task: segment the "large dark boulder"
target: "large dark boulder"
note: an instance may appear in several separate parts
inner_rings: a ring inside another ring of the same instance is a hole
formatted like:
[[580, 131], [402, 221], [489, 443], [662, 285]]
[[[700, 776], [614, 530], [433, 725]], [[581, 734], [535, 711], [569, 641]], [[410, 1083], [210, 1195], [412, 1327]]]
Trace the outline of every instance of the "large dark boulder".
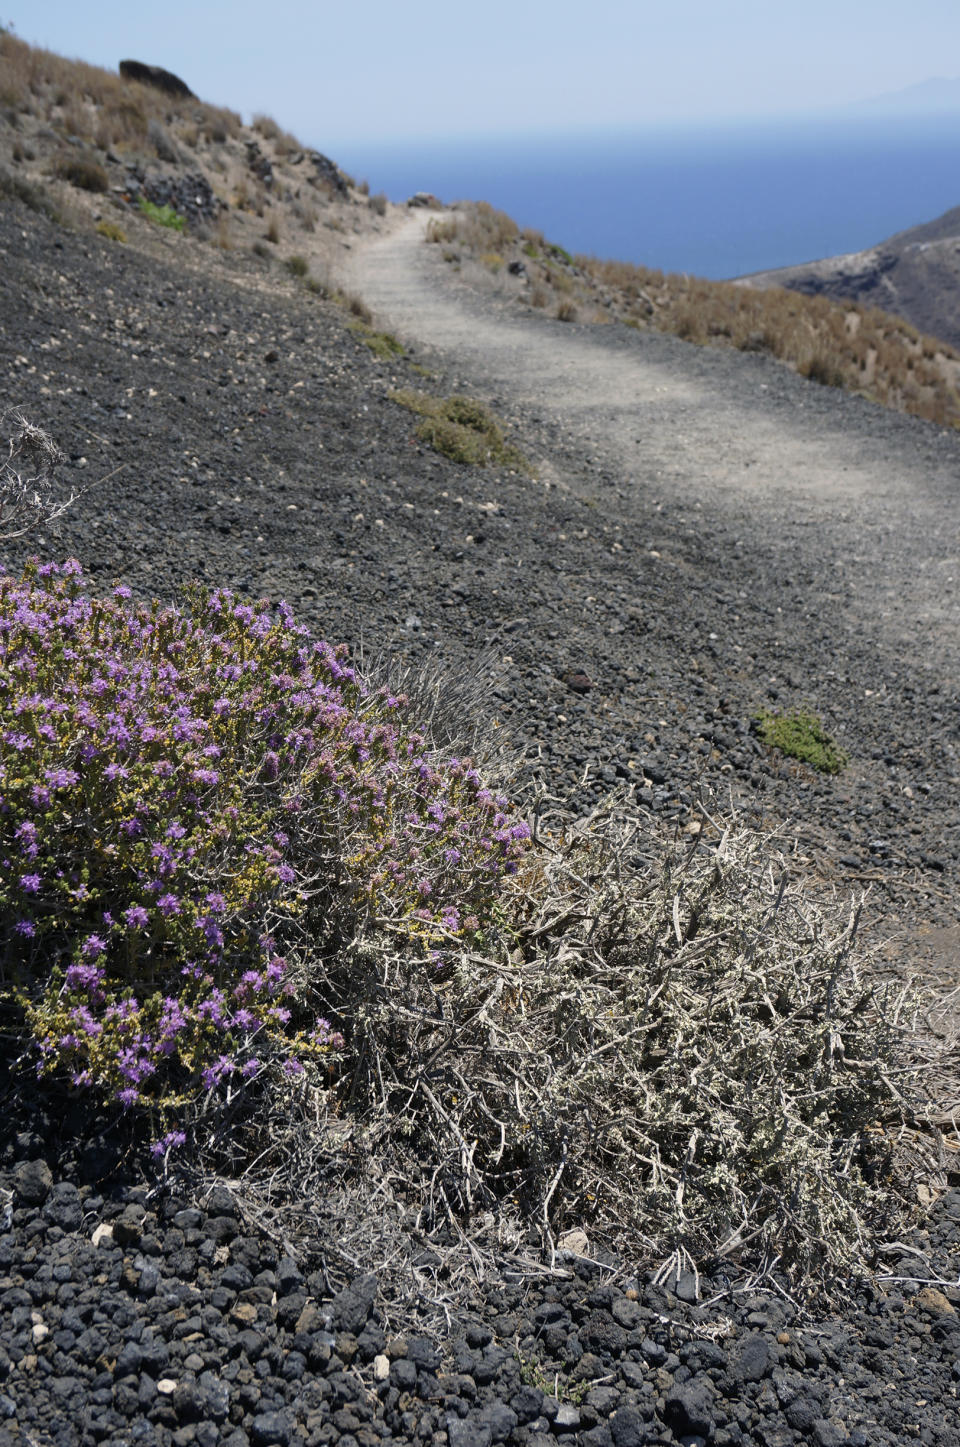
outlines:
[[119, 65], [119, 72], [124, 79], [150, 85], [161, 90], [170, 95], [182, 98], [196, 98], [188, 86], [176, 75], [158, 66], [150, 65], [134, 60], [122, 60]]

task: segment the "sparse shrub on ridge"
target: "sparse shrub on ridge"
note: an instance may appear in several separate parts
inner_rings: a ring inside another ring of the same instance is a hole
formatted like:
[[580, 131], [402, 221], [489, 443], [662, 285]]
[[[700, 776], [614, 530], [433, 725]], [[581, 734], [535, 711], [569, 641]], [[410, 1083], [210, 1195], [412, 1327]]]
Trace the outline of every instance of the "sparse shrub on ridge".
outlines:
[[235, 1090], [260, 1073], [300, 1071], [342, 1045], [341, 1024], [351, 1045], [350, 953], [365, 936], [397, 939], [430, 977], [440, 978], [450, 949], [464, 947], [488, 921], [502, 880], [516, 868], [529, 832], [484, 785], [468, 760], [434, 758], [393, 694], [365, 689], [338, 650], [311, 640], [281, 603], [276, 615], [223, 593], [191, 592], [184, 610], [134, 607], [121, 587], [110, 601], [87, 596], [77, 564], [29, 566], [22, 579], [0, 578], [0, 843], [0, 921], [5, 981], [32, 1037], [38, 1069], [131, 1105], [152, 1101], [176, 1115], [212, 1089]]
[[109, 179], [107, 173], [99, 163], [83, 156], [66, 156], [57, 161], [54, 170], [57, 177], [81, 189], [100, 194], [106, 193], [109, 188]]

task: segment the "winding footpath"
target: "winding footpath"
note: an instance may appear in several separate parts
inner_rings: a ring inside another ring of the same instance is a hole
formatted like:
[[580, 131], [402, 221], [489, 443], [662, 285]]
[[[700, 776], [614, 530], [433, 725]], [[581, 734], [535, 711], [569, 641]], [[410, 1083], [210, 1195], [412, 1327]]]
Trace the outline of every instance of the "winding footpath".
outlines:
[[353, 251], [342, 272], [343, 282], [363, 296], [378, 322], [437, 361], [456, 386], [526, 413], [552, 433], [551, 464], [560, 463], [560, 477], [576, 490], [583, 457], [621, 485], [615, 506], [627, 509], [652, 495], [742, 518], [746, 545], [753, 532], [803, 535], [806, 545], [819, 548], [823, 530], [829, 530], [847, 575], [847, 615], [837, 626], [881, 632], [892, 646], [921, 650], [945, 680], [956, 678], [960, 590], [960, 445], [955, 435], [805, 381], [769, 359], [732, 351], [700, 348], [657, 333], [636, 334], [621, 326], [567, 326], [517, 306], [517, 294], [485, 296], [456, 279], [438, 247], [423, 244], [432, 213], [419, 211], [401, 219], [396, 228]]

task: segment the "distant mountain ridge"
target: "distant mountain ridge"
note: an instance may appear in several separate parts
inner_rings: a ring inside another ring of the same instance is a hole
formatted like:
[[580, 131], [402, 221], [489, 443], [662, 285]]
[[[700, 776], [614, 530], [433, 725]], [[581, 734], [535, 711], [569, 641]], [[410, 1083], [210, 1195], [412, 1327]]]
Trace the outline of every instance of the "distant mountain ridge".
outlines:
[[738, 284], [761, 288], [779, 286], [811, 296], [820, 295], [835, 301], [848, 301], [878, 308], [909, 321], [916, 328], [960, 348], [960, 205], [929, 222], [907, 229], [868, 249], [750, 275], [738, 279]]
[[960, 77], [940, 77], [928, 78], [898, 90], [870, 97], [856, 103], [854, 108], [857, 112], [917, 115], [960, 112]]

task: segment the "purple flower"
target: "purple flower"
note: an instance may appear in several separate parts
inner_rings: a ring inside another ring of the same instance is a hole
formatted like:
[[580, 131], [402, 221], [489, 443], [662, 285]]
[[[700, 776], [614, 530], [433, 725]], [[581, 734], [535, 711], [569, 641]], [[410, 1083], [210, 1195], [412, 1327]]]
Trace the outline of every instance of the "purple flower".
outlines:
[[97, 958], [106, 951], [106, 942], [99, 936], [94, 934], [89, 936], [84, 942], [82, 946], [82, 953], [89, 958]]
[[96, 1039], [102, 1032], [102, 1026], [92, 1015], [87, 1005], [73, 1007], [70, 1012], [70, 1019], [73, 1024], [81, 1028], [86, 1035]]
[[169, 1150], [177, 1149], [186, 1143], [186, 1133], [177, 1129], [169, 1132], [154, 1144], [151, 1148], [151, 1154], [156, 1158], [164, 1157]]
[[40, 874], [26, 874], [20, 876], [20, 883], [25, 893], [35, 894], [40, 891], [42, 881]]
[[215, 892], [208, 892], [205, 896], [205, 902], [213, 913], [224, 913], [227, 909], [225, 898], [221, 893]]
[[75, 771], [63, 768], [53, 768], [47, 770], [44, 777], [49, 785], [54, 789], [68, 787], [78, 782], [79, 776]]
[[161, 913], [166, 917], [177, 915], [181, 914], [181, 906], [177, 897], [170, 893], [165, 893], [157, 900], [157, 906]]
[[21, 919], [15, 926], [15, 932], [25, 937], [31, 938], [36, 935], [36, 928], [34, 923], [27, 919]]
[[235, 1064], [229, 1056], [221, 1055], [216, 1062], [204, 1070], [201, 1077], [205, 1088], [210, 1091], [224, 1078], [234, 1072]]
[[295, 882], [296, 878], [296, 874], [294, 870], [290, 865], [283, 863], [278, 866], [277, 871], [277, 877], [280, 882], [284, 884], [291, 884]]
[[143, 928], [147, 926], [149, 922], [149, 914], [143, 906], [135, 905], [127, 909], [124, 916], [127, 922], [131, 927], [138, 928]]
[[132, 596], [130, 588], [124, 585], [118, 585], [113, 590], [113, 596], [119, 600], [129, 599]]

